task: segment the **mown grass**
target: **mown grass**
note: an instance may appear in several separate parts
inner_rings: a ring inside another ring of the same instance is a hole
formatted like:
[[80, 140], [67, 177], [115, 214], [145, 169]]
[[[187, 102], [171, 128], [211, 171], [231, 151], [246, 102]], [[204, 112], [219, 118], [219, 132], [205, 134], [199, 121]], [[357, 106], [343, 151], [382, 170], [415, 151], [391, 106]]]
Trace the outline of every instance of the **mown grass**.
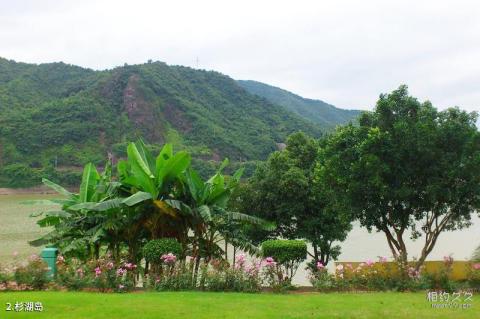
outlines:
[[167, 292], [163, 293], [145, 292], [122, 294], [107, 294], [80, 292], [10, 292], [0, 294], [0, 304], [4, 307], [6, 303], [37, 301], [42, 302], [45, 310], [41, 313], [15, 313], [7, 312], [3, 308], [0, 314], [0, 318], [120, 318], [124, 319], [135, 318], [257, 318], [399, 318], [480, 318], [480, 309], [476, 305], [475, 295], [470, 309], [433, 309], [427, 300], [425, 293], [336, 293], [326, 294], [312, 293], [279, 295], [267, 293], [259, 294], [184, 292]]

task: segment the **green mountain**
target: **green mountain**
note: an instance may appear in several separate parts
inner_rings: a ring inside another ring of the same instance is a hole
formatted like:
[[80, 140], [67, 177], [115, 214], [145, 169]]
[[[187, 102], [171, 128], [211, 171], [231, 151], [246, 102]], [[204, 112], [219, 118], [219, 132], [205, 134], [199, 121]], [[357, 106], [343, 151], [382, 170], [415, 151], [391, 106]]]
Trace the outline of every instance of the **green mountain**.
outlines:
[[142, 136], [154, 149], [166, 142], [172, 142], [177, 149], [188, 149], [195, 159], [194, 165], [202, 172], [214, 170], [219, 160], [228, 157], [234, 162], [232, 169], [241, 164], [253, 169], [256, 160], [263, 160], [291, 133], [300, 129], [313, 136], [320, 136], [326, 127], [312, 123], [281, 106], [248, 92], [235, 80], [216, 72], [199, 70], [157, 62], [138, 65], [127, 65], [110, 70], [96, 71], [62, 63], [36, 64], [19, 63], [0, 58], [0, 186], [21, 187], [37, 184], [43, 175], [62, 183], [76, 185], [81, 167], [90, 160], [101, 166], [107, 154], [115, 159], [125, 157], [125, 143]]
[[275, 104], [283, 106], [287, 109], [308, 120], [320, 125], [324, 128], [329, 129], [333, 128], [337, 125], [347, 123], [355, 119], [361, 112], [357, 110], [348, 110], [336, 108], [336, 107], [320, 100], [307, 99], [282, 89], [259, 82], [253, 81], [243, 81], [241, 80], [237, 83], [251, 93], [262, 97]]

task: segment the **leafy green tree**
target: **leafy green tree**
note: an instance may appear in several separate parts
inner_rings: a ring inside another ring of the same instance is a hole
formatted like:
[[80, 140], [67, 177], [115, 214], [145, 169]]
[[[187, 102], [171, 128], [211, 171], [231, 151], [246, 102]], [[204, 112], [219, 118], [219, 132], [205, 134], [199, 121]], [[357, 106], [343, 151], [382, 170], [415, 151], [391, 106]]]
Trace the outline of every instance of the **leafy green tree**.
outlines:
[[315, 263], [319, 261], [326, 265], [331, 259], [336, 259], [340, 252], [340, 247], [334, 244], [339, 241], [343, 241], [351, 227], [351, 218], [349, 214], [336, 209], [334, 194], [329, 191], [329, 186], [323, 176], [322, 162], [318, 142], [302, 133], [295, 133], [288, 138], [286, 150], [273, 153], [265, 164], [259, 167], [242, 192], [239, 205], [244, 213], [252, 213], [267, 220], [275, 221], [277, 228], [272, 232], [260, 232], [256, 231], [251, 234], [256, 241], [261, 241], [266, 238], [273, 238], [278, 237], [290, 239], [304, 238], [311, 243], [314, 251], [309, 253]]
[[423, 236], [424, 244], [416, 265], [418, 270], [434, 247], [441, 232], [461, 229], [470, 225], [471, 216], [480, 206], [480, 136], [476, 126], [477, 115], [454, 108], [439, 112], [428, 102], [421, 103], [416, 99], [408, 95], [407, 87], [403, 86], [389, 94], [381, 95], [374, 111], [364, 113], [361, 117], [359, 126], [355, 127], [351, 125], [340, 129], [328, 139], [325, 149], [325, 175], [332, 187], [338, 195], [339, 203], [350, 210], [365, 228], [384, 233], [393, 256], [405, 263], [409, 258], [405, 242], [406, 232], [410, 229], [413, 240]]

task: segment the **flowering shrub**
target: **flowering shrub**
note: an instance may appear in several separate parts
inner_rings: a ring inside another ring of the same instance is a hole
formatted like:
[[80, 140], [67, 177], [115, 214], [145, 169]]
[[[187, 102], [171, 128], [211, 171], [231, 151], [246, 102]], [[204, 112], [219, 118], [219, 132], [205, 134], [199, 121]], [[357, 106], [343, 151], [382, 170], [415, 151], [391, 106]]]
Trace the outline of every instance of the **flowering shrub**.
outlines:
[[457, 284], [452, 280], [450, 279], [454, 260], [452, 256], [444, 256], [443, 260], [443, 264], [441, 270], [437, 273], [424, 273], [424, 280], [428, 286], [428, 288], [439, 290], [443, 290], [447, 292], [453, 292], [456, 288]]
[[213, 260], [208, 263], [203, 263], [200, 268], [200, 273], [195, 283], [193, 280], [194, 259], [188, 259], [179, 261], [174, 254], [166, 254], [163, 258], [161, 269], [158, 273], [148, 274], [145, 281], [145, 287], [160, 291], [191, 290], [198, 289], [206, 291], [226, 291], [249, 292], [257, 292], [261, 290], [262, 286], [262, 279], [261, 275], [262, 263], [258, 261], [247, 262], [245, 255], [240, 254], [236, 259], [232, 268], [226, 261], [220, 260]]
[[263, 274], [265, 282], [273, 291], [278, 292], [284, 291], [292, 287], [291, 284], [291, 279], [287, 276], [285, 276], [280, 266], [276, 260], [272, 257], [266, 257], [263, 261]]
[[241, 254], [236, 257], [233, 267], [229, 267], [227, 263], [214, 260], [210, 265], [203, 265], [202, 268], [200, 282], [200, 288], [204, 290], [213, 291], [225, 291], [248, 292], [257, 292], [261, 290], [262, 286], [261, 270], [262, 266], [262, 261], [254, 260], [248, 263], [244, 254]]
[[31, 289], [36, 290], [41, 290], [45, 288], [48, 282], [48, 278], [47, 275], [48, 271], [48, 267], [46, 263], [37, 255], [33, 255], [29, 257], [28, 263], [18, 266], [14, 267], [14, 280], [21, 290], [27, 290]]
[[192, 276], [194, 263], [191, 261], [187, 262], [183, 261], [179, 262], [174, 254], [169, 253], [161, 256], [162, 262], [159, 266], [160, 270], [157, 272], [152, 272], [144, 276], [144, 288], [153, 289], [160, 291], [168, 291], [191, 290], [197, 286], [193, 282]]
[[12, 271], [6, 267], [3, 267], [1, 264], [0, 266], [0, 291], [4, 291], [9, 289], [9, 283], [13, 281]]
[[[320, 262], [316, 262], [316, 270], [312, 271], [309, 277], [312, 286], [321, 291], [330, 291], [335, 290], [337, 286], [335, 278], [332, 274], [329, 274], [327, 268]], [[311, 267], [308, 268], [311, 270]]]
[[85, 264], [80, 263], [80, 261], [76, 259], [65, 260], [61, 255], [57, 259], [57, 275], [56, 280], [58, 284], [70, 290], [77, 290], [89, 288], [94, 288], [103, 292], [108, 291], [125, 292], [131, 290], [135, 287], [135, 280], [137, 273], [137, 265], [127, 262], [121, 262], [117, 263], [108, 256], [100, 258], [97, 260], [91, 260]]
[[467, 278], [468, 283], [472, 289], [473, 288], [480, 289], [480, 262], [476, 262], [478, 263], [471, 263], [469, 266]]
[[[182, 252], [182, 248], [180, 243], [176, 240], [172, 238], [164, 238], [162, 239], [152, 240], [147, 243], [143, 248], [143, 254], [146, 261], [152, 265], [152, 272], [157, 273], [161, 272], [161, 265], [166, 262], [175, 262], [176, 256], [180, 256]], [[167, 259], [175, 257], [175, 260]]]
[[419, 274], [422, 273], [411, 266], [408, 270], [408, 274], [406, 277], [402, 275], [400, 264], [387, 263], [387, 257], [379, 257], [378, 261], [374, 261], [369, 259], [355, 267], [351, 264], [341, 264], [337, 265], [333, 274], [329, 274], [323, 264], [317, 262], [317, 269], [311, 272], [310, 276], [310, 280], [313, 286], [321, 291], [356, 290], [367, 291], [390, 290], [414, 290], [428, 288], [425, 283], [424, 277]]
[[89, 279], [85, 275], [85, 270], [83, 266], [78, 259], [73, 258], [68, 262], [61, 256], [59, 256], [56, 263], [57, 267], [57, 271], [56, 280], [58, 284], [64, 287], [69, 290], [80, 290], [88, 286], [87, 280]]

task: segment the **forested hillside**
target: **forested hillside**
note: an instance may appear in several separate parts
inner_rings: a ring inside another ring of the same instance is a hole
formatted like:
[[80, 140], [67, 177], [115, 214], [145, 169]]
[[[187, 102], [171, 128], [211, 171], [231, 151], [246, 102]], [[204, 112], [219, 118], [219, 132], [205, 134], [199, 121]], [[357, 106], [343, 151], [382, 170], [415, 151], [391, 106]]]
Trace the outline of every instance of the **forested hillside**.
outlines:
[[263, 97], [272, 103], [283, 106], [289, 110], [304, 118], [322, 126], [327, 129], [333, 129], [336, 125], [346, 123], [355, 119], [361, 112], [357, 110], [352, 110], [340, 109], [332, 105], [319, 100], [307, 99], [280, 88], [259, 82], [248, 80], [250, 81], [238, 81], [239, 85], [246, 89], [250, 93]]
[[173, 142], [176, 148], [188, 148], [196, 159], [195, 165], [203, 171], [213, 170], [218, 160], [228, 157], [234, 162], [246, 162], [252, 166], [251, 161], [263, 159], [290, 133], [300, 128], [312, 135], [320, 136], [322, 128], [306, 122], [298, 116], [280, 107], [248, 93], [230, 78], [221, 74], [177, 66], [171, 66], [158, 62], [131, 66], [127, 65], [106, 71], [95, 71], [61, 63], [34, 65], [0, 59], [0, 186], [22, 187], [37, 184], [43, 175], [65, 183], [75, 184], [81, 168], [88, 160], [100, 165], [104, 155], [110, 153], [113, 159], [123, 157], [126, 142], [142, 137], [155, 149], [165, 142]]
[[292, 132], [302, 130], [312, 136], [319, 136], [331, 126], [315, 124], [281, 106], [248, 92], [234, 80], [217, 72], [199, 70], [157, 62], [135, 65], [127, 65], [110, 70], [96, 71], [62, 63], [55, 63], [36, 65], [0, 59], [0, 187], [21, 187], [35, 185], [44, 176], [65, 184], [76, 185], [82, 165], [90, 161], [101, 166], [105, 155], [109, 154], [115, 160], [123, 157], [126, 143], [141, 137], [154, 149], [166, 142], [172, 142], [177, 149], [189, 149], [195, 160], [193, 165], [202, 172], [211, 172], [220, 160], [227, 157], [233, 162], [231, 169], [243, 164], [252, 172], [256, 160], [263, 160]]

